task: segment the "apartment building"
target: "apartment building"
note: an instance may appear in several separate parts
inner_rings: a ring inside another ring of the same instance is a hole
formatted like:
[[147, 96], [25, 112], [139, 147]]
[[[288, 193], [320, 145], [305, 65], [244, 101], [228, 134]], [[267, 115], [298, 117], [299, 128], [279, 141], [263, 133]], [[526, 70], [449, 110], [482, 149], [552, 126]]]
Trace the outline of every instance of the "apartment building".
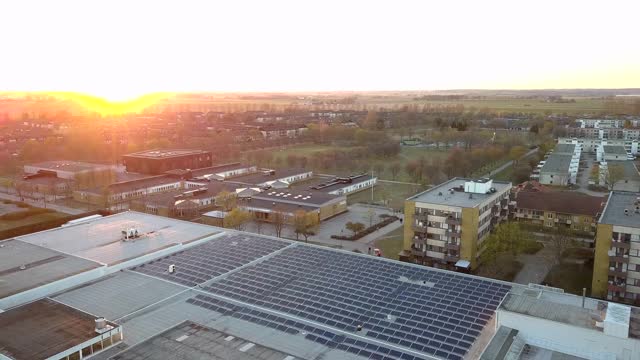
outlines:
[[612, 191], [598, 222], [596, 236], [594, 267], [592, 285], [592, 296], [604, 298], [609, 300], [640, 304], [640, 193], [636, 192]]
[[515, 193], [513, 198], [516, 202], [516, 208], [513, 215], [516, 220], [522, 222], [557, 229], [565, 229], [594, 235], [597, 222], [597, 216], [600, 212], [607, 198], [586, 195], [581, 193], [564, 191], [533, 191], [523, 190]]
[[577, 175], [579, 168], [579, 164], [582, 151], [582, 146], [578, 144], [557, 144], [552, 154], [546, 159], [544, 165], [540, 168], [539, 179], [540, 183], [547, 185], [565, 186], [571, 183], [575, 183], [577, 179]]
[[623, 145], [610, 145], [602, 144], [596, 148], [596, 157], [597, 161], [617, 161], [632, 160], [634, 159], [633, 155], [629, 154]]
[[455, 178], [409, 198], [405, 203], [404, 246], [404, 260], [442, 268], [450, 268], [459, 267], [471, 269], [476, 267], [478, 258], [482, 250], [482, 244], [489, 232], [502, 220], [506, 219], [509, 213], [509, 195], [512, 183], [495, 181], [488, 179], [475, 179]]
[[[627, 153], [634, 155], [638, 155], [639, 142], [640, 136], [633, 138], [630, 136], [623, 139], [614, 139], [610, 138], [602, 139], [596, 136], [595, 137], [587, 136], [570, 136], [572, 137], [560, 138], [558, 140], [558, 144], [571, 144], [582, 145], [582, 151], [592, 153], [596, 152], [598, 147], [602, 145], [619, 145], [624, 147]], [[628, 134], [635, 133], [640, 133], [640, 130], [636, 129], [623, 129], [625, 130], [629, 130]]]

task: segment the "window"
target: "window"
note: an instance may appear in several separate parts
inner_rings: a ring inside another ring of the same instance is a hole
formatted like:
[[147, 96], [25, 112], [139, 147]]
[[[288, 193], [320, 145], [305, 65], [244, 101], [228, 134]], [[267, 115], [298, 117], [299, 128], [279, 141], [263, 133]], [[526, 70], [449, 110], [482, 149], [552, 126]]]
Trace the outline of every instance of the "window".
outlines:
[[553, 213], [548, 213], [547, 216], [547, 218], [552, 219], [553, 217]]

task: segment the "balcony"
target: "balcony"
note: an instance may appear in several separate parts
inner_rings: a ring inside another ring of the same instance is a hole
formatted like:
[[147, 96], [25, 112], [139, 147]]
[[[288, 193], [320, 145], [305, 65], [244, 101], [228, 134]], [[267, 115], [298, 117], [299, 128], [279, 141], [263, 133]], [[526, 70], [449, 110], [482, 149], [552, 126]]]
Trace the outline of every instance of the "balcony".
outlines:
[[426, 233], [427, 232], [427, 228], [426, 224], [421, 225], [417, 224], [413, 223], [415, 224], [412, 224], [412, 229], [416, 232]]
[[621, 269], [609, 269], [609, 276], [612, 276], [621, 278], [625, 278], [627, 277], [627, 273]]
[[459, 244], [451, 243], [446, 243], [445, 248], [448, 250], [454, 250], [459, 251], [460, 247], [460, 245]]
[[609, 284], [608, 285], [608, 291], [615, 292], [613, 293], [617, 292], [624, 293], [626, 289], [626, 288], [625, 284], [621, 283], [618, 285], [611, 283]]
[[411, 250], [412, 255], [417, 256], [425, 256], [425, 252], [423, 250], [416, 248], [412, 247]]
[[416, 213], [414, 214], [414, 218], [419, 221], [423, 221], [426, 222], [428, 217], [428, 214], [425, 212], [421, 212], [423, 213]]
[[459, 255], [445, 255], [444, 258], [445, 261], [450, 262], [456, 262], [461, 259], [460, 258]]
[[426, 244], [426, 238], [420, 237], [414, 237], [413, 241], [413, 244], [418, 245], [422, 245]]
[[625, 249], [630, 249], [630, 242], [619, 241], [613, 240], [612, 243], [612, 247], [620, 248]]
[[461, 219], [457, 218], [448, 217], [445, 221], [446, 224], [449, 225], [461, 225]]
[[629, 263], [629, 259], [628, 255], [612, 255], [614, 256], [609, 256], [609, 260], [612, 262], [621, 263]]
[[445, 236], [447, 236], [451, 238], [460, 238], [460, 231], [454, 230], [446, 230], [445, 232]]

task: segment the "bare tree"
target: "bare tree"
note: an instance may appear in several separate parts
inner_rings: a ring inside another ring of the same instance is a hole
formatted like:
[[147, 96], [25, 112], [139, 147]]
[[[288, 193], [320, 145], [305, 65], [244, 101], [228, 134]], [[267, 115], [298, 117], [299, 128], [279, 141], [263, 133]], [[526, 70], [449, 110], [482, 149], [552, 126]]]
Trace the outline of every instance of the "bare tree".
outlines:
[[618, 164], [608, 164], [607, 169], [605, 176], [606, 182], [608, 184], [609, 190], [613, 190], [616, 183], [624, 178], [624, 169], [622, 165]]
[[564, 229], [558, 229], [557, 231], [551, 234], [546, 237], [548, 242], [554, 251], [554, 260], [556, 264], [559, 264], [565, 251], [570, 248], [574, 247], [577, 244], [570, 230]]
[[400, 166], [399, 162], [393, 162], [389, 167], [389, 171], [390, 171], [392, 176], [392, 180], [396, 180], [397, 176], [399, 173], [401, 169], [401, 164]]
[[272, 217], [272, 223], [277, 237], [282, 237], [282, 231], [285, 225], [286, 221], [286, 216], [283, 212], [276, 208], [273, 209], [275, 210], [271, 213]]
[[263, 226], [263, 221], [258, 217], [257, 213], [254, 213], [254, 221], [256, 232], [259, 234], [261, 234], [262, 224]]

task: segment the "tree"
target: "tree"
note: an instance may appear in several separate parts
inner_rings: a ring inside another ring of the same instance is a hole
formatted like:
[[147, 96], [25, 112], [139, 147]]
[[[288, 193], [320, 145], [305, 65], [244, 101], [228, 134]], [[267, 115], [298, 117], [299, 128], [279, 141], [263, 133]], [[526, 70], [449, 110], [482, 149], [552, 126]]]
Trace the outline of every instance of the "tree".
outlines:
[[345, 224], [345, 228], [348, 230], [353, 232], [353, 236], [355, 237], [359, 232], [365, 229], [365, 225], [359, 222], [348, 222]]
[[221, 190], [215, 198], [215, 201], [218, 206], [222, 207], [223, 212], [224, 211], [229, 211], [235, 207], [237, 202], [237, 198], [235, 193], [232, 193], [225, 190]]
[[373, 111], [369, 111], [365, 119], [364, 123], [364, 127], [367, 129], [373, 130], [377, 128], [378, 118], [377, 112]]
[[609, 190], [613, 190], [616, 183], [620, 181], [624, 178], [624, 169], [623, 165], [619, 164], [608, 164], [605, 176], [606, 183], [608, 184]]
[[401, 169], [401, 166], [399, 162], [393, 162], [388, 168], [391, 173], [392, 177], [392, 180], [396, 180], [397, 176], [399, 173]]
[[299, 210], [294, 213], [293, 223], [296, 236], [296, 240], [298, 240], [300, 235], [304, 236], [305, 242], [308, 242], [308, 237], [315, 234], [315, 228], [318, 224], [318, 217], [317, 213], [307, 212], [303, 210]]
[[546, 239], [554, 251], [554, 255], [555, 263], [559, 264], [562, 258], [564, 252], [568, 249], [575, 246], [575, 240], [571, 231], [568, 229], [559, 228], [556, 232], [546, 236]]
[[527, 152], [526, 148], [523, 146], [513, 146], [509, 152], [509, 158], [515, 163], [517, 163], [520, 158]]
[[384, 164], [378, 162], [374, 164], [373, 169], [375, 173], [375, 177], [376, 175], [379, 179], [380, 178], [384, 170]]
[[254, 219], [255, 229], [257, 233], [257, 234], [261, 234], [261, 231], [263, 223], [262, 219], [258, 217], [258, 213], [254, 213]]
[[271, 212], [272, 219], [272, 223], [277, 237], [281, 237], [282, 231], [286, 222], [286, 216], [283, 212], [276, 208], [275, 207], [272, 213]]
[[242, 231], [245, 227], [245, 224], [251, 220], [252, 216], [250, 212], [236, 208], [227, 213], [224, 219], [224, 223], [226, 228], [231, 228]]

